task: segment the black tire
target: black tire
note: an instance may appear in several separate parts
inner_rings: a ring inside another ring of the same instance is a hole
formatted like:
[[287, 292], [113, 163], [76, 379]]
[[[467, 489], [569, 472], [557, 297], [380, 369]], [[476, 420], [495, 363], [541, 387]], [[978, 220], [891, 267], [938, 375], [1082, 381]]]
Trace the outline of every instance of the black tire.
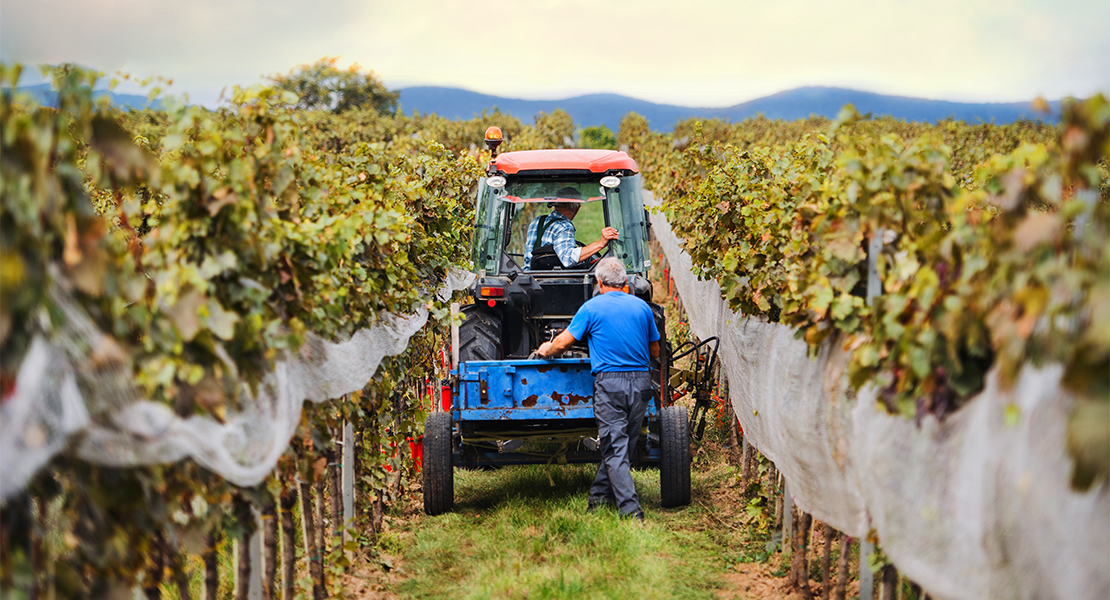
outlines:
[[689, 504], [691, 499], [690, 456], [690, 443], [687, 412], [685, 406], [672, 405], [663, 408], [662, 415], [662, 459], [660, 467], [661, 503], [664, 508], [680, 507]]
[[450, 512], [453, 508], [452, 428], [451, 412], [433, 412], [426, 420], [424, 437], [423, 474], [423, 487], [424, 507], [425, 513], [432, 516]]
[[498, 315], [477, 305], [467, 305], [461, 308], [466, 318], [459, 326], [459, 360], [463, 362], [477, 360], [499, 360], [501, 356], [501, 320]]

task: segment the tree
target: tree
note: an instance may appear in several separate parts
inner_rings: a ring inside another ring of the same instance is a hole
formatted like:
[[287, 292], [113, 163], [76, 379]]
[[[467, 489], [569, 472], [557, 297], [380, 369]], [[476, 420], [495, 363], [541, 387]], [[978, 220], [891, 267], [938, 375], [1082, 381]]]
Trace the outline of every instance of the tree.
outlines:
[[300, 65], [284, 75], [273, 75], [268, 77], [278, 89], [295, 93], [299, 97], [298, 108], [313, 110], [326, 110], [337, 114], [360, 107], [371, 108], [380, 113], [390, 113], [396, 111], [399, 94], [388, 90], [372, 71], [363, 71], [357, 63], [344, 70], [337, 68], [338, 57], [325, 57], [310, 65]]
[[580, 134], [581, 146], [583, 148], [616, 150], [618, 146], [616, 138], [611, 130], [605, 125], [586, 127], [582, 129]]

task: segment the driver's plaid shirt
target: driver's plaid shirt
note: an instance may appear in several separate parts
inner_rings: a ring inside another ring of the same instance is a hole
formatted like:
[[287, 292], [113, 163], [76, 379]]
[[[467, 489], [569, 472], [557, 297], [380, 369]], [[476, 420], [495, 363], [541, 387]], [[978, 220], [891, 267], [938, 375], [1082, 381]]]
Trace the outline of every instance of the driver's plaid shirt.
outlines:
[[[575, 239], [575, 228], [571, 221], [555, 209], [547, 217], [547, 225], [539, 245], [551, 244], [564, 267], [569, 267], [579, 262], [581, 253]], [[524, 269], [530, 269], [530, 263], [540, 220], [538, 217], [530, 223], [526, 239], [525, 250]]]

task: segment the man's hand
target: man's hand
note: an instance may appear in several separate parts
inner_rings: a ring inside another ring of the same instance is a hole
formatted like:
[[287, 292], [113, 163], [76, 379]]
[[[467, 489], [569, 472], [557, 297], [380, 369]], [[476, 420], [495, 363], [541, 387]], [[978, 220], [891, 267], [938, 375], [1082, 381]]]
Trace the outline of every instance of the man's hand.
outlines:
[[574, 344], [576, 340], [567, 330], [563, 330], [553, 341], [542, 343], [536, 351], [537, 356], [544, 358], [550, 358], [560, 354]]
[[581, 248], [579, 262], [584, 261], [588, 258], [601, 251], [607, 245], [609, 241], [619, 239], [619, 232], [615, 228], [609, 227], [605, 227], [599, 240], [592, 243]]

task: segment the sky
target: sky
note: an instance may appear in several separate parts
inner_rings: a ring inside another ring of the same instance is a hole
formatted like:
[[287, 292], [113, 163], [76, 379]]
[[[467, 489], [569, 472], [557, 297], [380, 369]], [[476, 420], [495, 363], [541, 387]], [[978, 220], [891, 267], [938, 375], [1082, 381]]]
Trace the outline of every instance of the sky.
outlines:
[[0, 60], [30, 65], [76, 62], [110, 74], [120, 71], [140, 77], [172, 78], [168, 92], [211, 106], [233, 85], [248, 85], [326, 56], [338, 57], [341, 67], [355, 63], [373, 72], [392, 89], [416, 85], [450, 86], [511, 98], [558, 99], [586, 93], [616, 93], [659, 103], [713, 107], [728, 106], [807, 84], [844, 87], [887, 94], [959, 101], [1008, 102], [1110, 93], [1110, 0], [482, 0], [13, 0], [0, 3]]

